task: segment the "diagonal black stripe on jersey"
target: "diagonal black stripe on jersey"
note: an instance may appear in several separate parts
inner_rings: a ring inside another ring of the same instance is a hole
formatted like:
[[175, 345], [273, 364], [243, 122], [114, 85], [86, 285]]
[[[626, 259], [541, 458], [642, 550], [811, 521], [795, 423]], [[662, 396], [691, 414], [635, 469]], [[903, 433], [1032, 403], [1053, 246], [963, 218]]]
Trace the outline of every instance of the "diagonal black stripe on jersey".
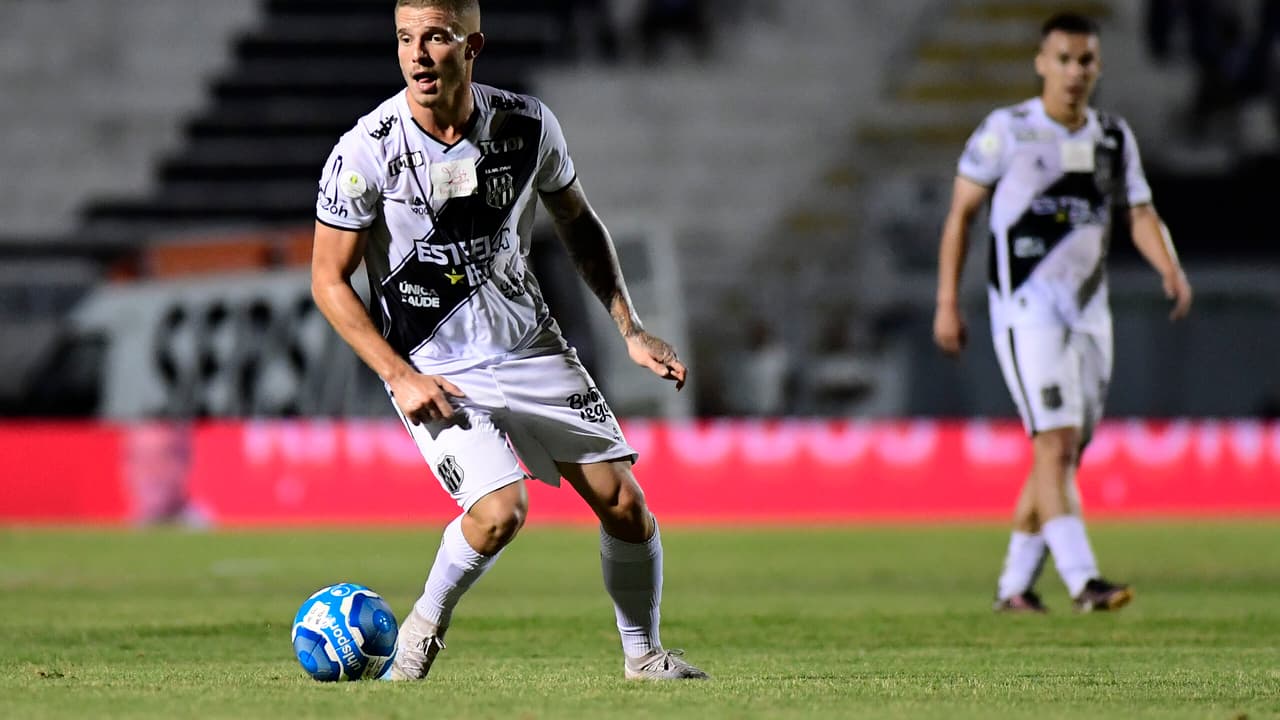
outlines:
[[[1111, 201], [1108, 209], [1128, 207], [1127, 170], [1125, 136], [1116, 118], [1105, 113], [1098, 113], [1103, 128], [1105, 141], [1096, 151], [1096, 166], [1094, 177], [1100, 192]], [[1096, 294], [1105, 279], [1105, 271], [1111, 237], [1111, 216], [1108, 214], [1102, 235], [1102, 246], [1097, 263], [1076, 292], [1077, 307], [1083, 309]]]
[[[1018, 220], [1013, 223], [1005, 234], [1011, 291], [1020, 287], [1039, 264], [1066, 236], [1080, 224], [1100, 224], [1109, 229], [1111, 217], [1111, 193], [1104, 191], [1096, 173], [1067, 173], [1039, 194]], [[994, 238], [989, 253], [989, 281], [999, 288], [998, 259], [996, 253], [998, 239]], [[1099, 148], [1097, 162], [1114, 167], [1112, 153]]]
[[426, 236], [415, 240], [416, 254], [385, 278], [378, 288], [379, 298], [385, 303], [391, 324], [384, 333], [389, 343], [406, 357], [433, 337], [441, 325], [476, 294], [490, 278], [495, 254], [509, 244], [519, 245], [514, 229], [506, 229], [518, 195], [529, 184], [536, 169], [542, 128], [541, 119], [499, 112], [486, 139], [497, 141], [519, 138], [521, 151], [486, 154], [479, 159], [476, 175], [479, 186], [475, 195], [448, 200], [435, 216], [438, 223]]

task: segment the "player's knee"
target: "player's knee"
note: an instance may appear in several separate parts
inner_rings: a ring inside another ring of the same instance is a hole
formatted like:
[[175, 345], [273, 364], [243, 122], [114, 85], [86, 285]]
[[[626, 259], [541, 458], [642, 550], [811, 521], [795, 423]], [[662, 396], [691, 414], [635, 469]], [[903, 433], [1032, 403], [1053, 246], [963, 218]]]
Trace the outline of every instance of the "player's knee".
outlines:
[[1064, 470], [1075, 466], [1078, 460], [1080, 440], [1079, 432], [1073, 428], [1068, 428], [1041, 433], [1035, 437], [1035, 450], [1038, 461]]
[[494, 554], [512, 541], [522, 526], [527, 515], [527, 506], [522, 503], [517, 503], [489, 504], [482, 508], [474, 508], [468, 514], [472, 527], [483, 539], [484, 547], [475, 549], [484, 554]]
[[1023, 532], [1034, 534], [1039, 532], [1041, 527], [1038, 514], [1034, 506], [1028, 506], [1024, 507], [1021, 503], [1016, 510], [1013, 521], [1014, 529]]
[[600, 510], [600, 519], [602, 524], [610, 534], [621, 539], [632, 541], [643, 541], [649, 534], [650, 517], [642, 490], [634, 483], [623, 483], [610, 503]]
[[648, 511], [643, 492], [638, 485], [633, 483], [624, 483], [619, 492], [617, 502], [615, 506], [617, 512], [620, 516], [633, 519], [644, 519], [648, 517]]
[[483, 516], [476, 521], [476, 526], [483, 538], [483, 548], [476, 549], [483, 554], [490, 555], [496, 553], [512, 541], [523, 523], [523, 514], [511, 513], [506, 515]]

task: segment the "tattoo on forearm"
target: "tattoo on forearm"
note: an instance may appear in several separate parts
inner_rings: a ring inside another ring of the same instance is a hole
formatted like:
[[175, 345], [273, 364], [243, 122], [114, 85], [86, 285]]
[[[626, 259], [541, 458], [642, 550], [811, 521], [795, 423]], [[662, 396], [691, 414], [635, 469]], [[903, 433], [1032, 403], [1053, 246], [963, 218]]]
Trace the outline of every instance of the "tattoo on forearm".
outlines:
[[619, 263], [611, 241], [603, 225], [593, 213], [584, 213], [571, 222], [561, 226], [561, 233], [569, 254], [576, 268], [592, 292], [604, 305], [624, 335], [629, 335], [641, 328], [634, 314]]
[[577, 181], [562, 192], [543, 196], [544, 202], [552, 216], [558, 234], [561, 238], [577, 270], [592, 292], [603, 304], [624, 336], [630, 336], [642, 330], [630, 300], [615, 249], [607, 231], [600, 219], [591, 209]]

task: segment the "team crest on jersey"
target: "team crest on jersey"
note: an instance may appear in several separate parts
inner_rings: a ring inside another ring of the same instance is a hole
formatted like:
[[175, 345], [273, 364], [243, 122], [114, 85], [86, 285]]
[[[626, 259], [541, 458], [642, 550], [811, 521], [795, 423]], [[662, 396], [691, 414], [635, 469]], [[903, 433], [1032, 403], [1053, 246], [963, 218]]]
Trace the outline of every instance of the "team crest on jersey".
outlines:
[[514, 177], [509, 173], [501, 173], [485, 178], [485, 198], [488, 205], [497, 209], [502, 209], [508, 206], [515, 198]]

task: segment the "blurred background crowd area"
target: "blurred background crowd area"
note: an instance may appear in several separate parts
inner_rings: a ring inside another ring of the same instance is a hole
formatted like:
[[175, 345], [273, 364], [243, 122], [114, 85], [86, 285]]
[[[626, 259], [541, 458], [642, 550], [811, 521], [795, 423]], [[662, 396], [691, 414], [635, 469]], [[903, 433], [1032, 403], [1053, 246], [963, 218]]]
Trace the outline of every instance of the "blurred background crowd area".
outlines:
[[[1032, 62], [1041, 21], [1058, 9], [1081, 9], [1101, 22], [1105, 71], [1094, 104], [1126, 116], [1137, 133], [1149, 180], [1199, 296], [1190, 321], [1171, 326], [1157, 279], [1118, 231], [1111, 263], [1117, 358], [1110, 405], [1112, 415], [1280, 415], [1280, 246], [1271, 210], [1280, 184], [1280, 2], [1269, 0], [1125, 0], [1052, 3], [1041, 0], [482, 0], [488, 47], [476, 65], [476, 80], [542, 97], [560, 117], [587, 194], [614, 234], [634, 297], [651, 328], [675, 341], [693, 368], [692, 387], [677, 396], [629, 363], [604, 310], [585, 291], [542, 216], [532, 260], [556, 315], [621, 416], [1009, 416], [1013, 413], [990, 348], [984, 301], [986, 232], [977, 226], [964, 286], [971, 348], [958, 363], [933, 350], [931, 336], [937, 242], [959, 153], [967, 136], [990, 110], [1037, 94]], [[0, 0], [0, 160], [7, 186], [0, 203], [0, 415], [11, 417], [180, 418], [389, 414], [382, 388], [332, 332], [309, 300], [308, 271], [316, 184], [329, 149], [355, 120], [402, 86], [394, 52], [391, 0]]]

